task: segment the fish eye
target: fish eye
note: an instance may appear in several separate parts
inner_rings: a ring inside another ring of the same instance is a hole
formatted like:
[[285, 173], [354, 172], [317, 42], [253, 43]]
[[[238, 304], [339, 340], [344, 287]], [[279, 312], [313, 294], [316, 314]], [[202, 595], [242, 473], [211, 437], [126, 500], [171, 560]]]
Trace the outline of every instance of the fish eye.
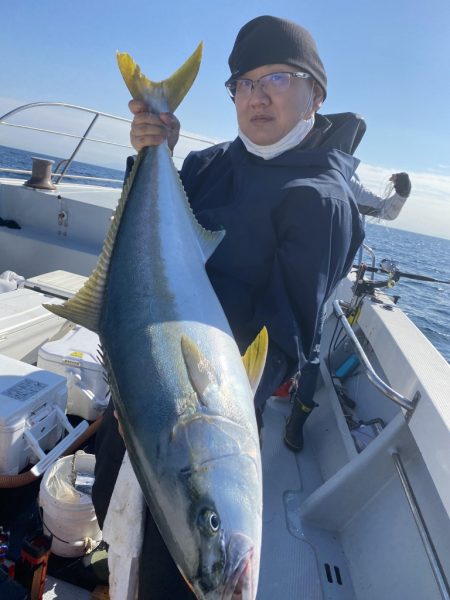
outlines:
[[215, 511], [209, 509], [205, 509], [199, 516], [199, 524], [203, 530], [210, 534], [216, 533], [220, 528], [220, 519], [218, 515]]
[[215, 532], [218, 531], [218, 530], [220, 526], [220, 522], [217, 514], [212, 512], [209, 516], [209, 524], [211, 528], [211, 530]]

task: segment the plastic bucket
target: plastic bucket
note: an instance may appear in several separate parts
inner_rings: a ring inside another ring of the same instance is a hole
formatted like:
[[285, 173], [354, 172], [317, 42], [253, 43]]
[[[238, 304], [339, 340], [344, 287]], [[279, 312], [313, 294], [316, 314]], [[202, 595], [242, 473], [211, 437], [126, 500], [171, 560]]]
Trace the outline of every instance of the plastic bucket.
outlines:
[[90, 494], [79, 491], [74, 487], [75, 478], [83, 474], [94, 475], [95, 459], [94, 455], [82, 453], [61, 458], [47, 471], [41, 483], [39, 495], [39, 503], [42, 509], [44, 528], [45, 532], [53, 536], [51, 551], [55, 554], [62, 557], [74, 557], [81, 556], [94, 549], [101, 540], [102, 535], [96, 517]]

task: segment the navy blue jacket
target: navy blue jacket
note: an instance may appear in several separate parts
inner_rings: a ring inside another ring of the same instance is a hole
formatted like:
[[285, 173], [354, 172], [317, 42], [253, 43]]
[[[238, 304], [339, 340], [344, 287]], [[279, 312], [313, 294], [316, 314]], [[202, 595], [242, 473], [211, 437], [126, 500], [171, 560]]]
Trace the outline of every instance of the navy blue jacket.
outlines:
[[224, 310], [241, 351], [245, 350], [264, 325], [268, 328], [270, 339], [293, 360], [297, 360], [299, 349], [307, 359], [310, 354], [324, 303], [340, 279], [347, 275], [356, 251], [364, 237], [358, 210], [348, 183], [358, 164], [357, 160], [340, 150], [308, 149], [297, 147], [276, 158], [267, 161], [248, 153], [238, 137], [234, 142], [220, 144], [199, 152], [193, 152], [185, 159], [180, 175], [194, 212], [202, 225], [210, 230], [226, 229], [226, 236], [207, 263], [207, 272]]

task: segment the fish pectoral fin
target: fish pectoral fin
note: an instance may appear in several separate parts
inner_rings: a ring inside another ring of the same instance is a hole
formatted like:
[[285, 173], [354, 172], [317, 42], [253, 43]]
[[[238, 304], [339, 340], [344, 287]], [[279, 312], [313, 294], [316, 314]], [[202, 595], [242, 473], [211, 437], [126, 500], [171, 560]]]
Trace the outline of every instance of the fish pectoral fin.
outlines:
[[61, 305], [53, 304], [43, 304], [43, 307], [56, 315], [87, 328], [95, 333], [99, 333], [99, 325], [102, 303], [102, 285], [99, 285], [98, 267], [81, 289], [76, 293], [74, 297], [68, 300]]
[[253, 342], [247, 349], [242, 359], [246, 370], [253, 393], [255, 394], [263, 373], [268, 351], [268, 333], [266, 327], [263, 327], [258, 335]]
[[160, 82], [154, 82], [147, 78], [129, 54], [117, 52], [117, 59], [120, 70], [126, 84], [133, 98], [139, 100], [143, 101], [156, 110], [162, 110], [161, 101], [167, 104], [167, 110], [173, 113], [185, 96], [191, 87], [198, 73], [201, 61], [203, 44], [201, 42], [192, 55], [186, 61], [172, 76], [165, 80]]
[[211, 364], [198, 347], [194, 341], [187, 336], [183, 335], [181, 339], [181, 347], [183, 356], [187, 369], [190, 381], [199, 399], [203, 405], [207, 406], [207, 391], [210, 386], [218, 386], [218, 379]]

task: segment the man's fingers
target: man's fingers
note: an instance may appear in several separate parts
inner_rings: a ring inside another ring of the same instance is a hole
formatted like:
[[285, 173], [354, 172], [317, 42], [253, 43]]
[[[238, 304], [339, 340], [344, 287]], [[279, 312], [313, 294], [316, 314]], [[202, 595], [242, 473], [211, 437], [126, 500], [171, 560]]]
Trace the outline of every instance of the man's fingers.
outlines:
[[134, 115], [131, 127], [130, 136], [132, 146], [139, 152], [143, 147], [160, 145], [166, 138], [171, 152], [179, 139], [180, 124], [177, 118], [171, 113], [165, 113], [157, 114], [150, 112], [144, 102], [131, 100], [129, 104], [130, 108]]
[[180, 128], [180, 124], [178, 119], [171, 113], [161, 113], [159, 116], [161, 121], [167, 126], [172, 129], [178, 129]]
[[133, 99], [128, 102], [129, 110], [135, 115], [142, 112], [149, 112], [149, 109], [145, 102], [138, 100]]
[[132, 144], [135, 149], [139, 151], [146, 147], [151, 146], [156, 146], [162, 143], [165, 138], [161, 136], [137, 136], [139, 137], [132, 136]]
[[167, 137], [167, 126], [160, 120], [159, 116], [148, 112], [143, 112], [135, 115], [132, 123], [130, 135], [132, 146], [138, 151], [148, 146], [153, 146], [161, 144]]
[[132, 133], [136, 132], [138, 134], [143, 134], [147, 133], [152, 134], [159, 133], [163, 135], [166, 130], [166, 126], [157, 119], [150, 118], [145, 118], [144, 113], [135, 117], [133, 121], [132, 128]]

